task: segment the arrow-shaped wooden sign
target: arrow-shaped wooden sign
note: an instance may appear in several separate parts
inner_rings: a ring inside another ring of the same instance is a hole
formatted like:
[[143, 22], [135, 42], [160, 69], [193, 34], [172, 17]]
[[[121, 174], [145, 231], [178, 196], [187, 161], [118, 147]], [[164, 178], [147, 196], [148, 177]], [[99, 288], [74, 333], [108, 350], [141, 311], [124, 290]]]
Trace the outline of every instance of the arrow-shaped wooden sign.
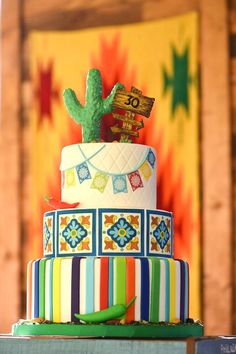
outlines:
[[113, 103], [112, 103], [114, 107], [120, 108], [125, 110], [132, 111], [133, 113], [142, 115], [146, 117], [149, 117], [155, 100], [156, 99], [145, 96], [140, 95], [139, 93], [126, 91], [127, 90], [122, 90], [118, 89], [114, 98]]

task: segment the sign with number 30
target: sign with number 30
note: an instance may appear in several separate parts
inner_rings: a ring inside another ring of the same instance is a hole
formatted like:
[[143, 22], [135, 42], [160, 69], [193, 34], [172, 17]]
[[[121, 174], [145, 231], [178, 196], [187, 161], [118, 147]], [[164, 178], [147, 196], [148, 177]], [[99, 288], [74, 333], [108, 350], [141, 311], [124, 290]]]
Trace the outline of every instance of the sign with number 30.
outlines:
[[155, 100], [156, 99], [140, 95], [136, 93], [127, 91], [125, 90], [117, 90], [115, 97], [113, 101], [113, 106], [119, 108], [130, 111], [134, 112], [134, 113], [149, 117], [152, 109], [153, 104]]

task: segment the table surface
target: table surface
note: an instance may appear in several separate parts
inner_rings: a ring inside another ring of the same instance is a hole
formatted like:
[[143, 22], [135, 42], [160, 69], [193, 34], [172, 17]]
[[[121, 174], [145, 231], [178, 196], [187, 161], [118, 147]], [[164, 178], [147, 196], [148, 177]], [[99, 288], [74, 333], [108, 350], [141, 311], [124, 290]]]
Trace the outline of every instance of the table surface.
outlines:
[[140, 340], [136, 339], [129, 340], [125, 339], [109, 339], [66, 337], [22, 337], [0, 336], [0, 353], [3, 354], [45, 354], [62, 354], [60, 353], [67, 354], [117, 354], [124, 353], [129, 354], [133, 353], [137, 354], [154, 353], [163, 354], [161, 353], [187, 354], [187, 340], [156, 340], [144, 339]]
[[131, 354], [145, 354], [149, 352], [152, 354], [215, 354], [230, 353], [236, 353], [236, 336], [227, 337], [223, 336], [215, 337], [204, 337], [173, 340], [167, 339], [117, 339], [89, 338], [67, 337], [48, 337], [44, 336], [36, 337], [13, 337], [9, 335], [0, 335], [0, 354], [66, 354], [118, 354], [122, 353]]

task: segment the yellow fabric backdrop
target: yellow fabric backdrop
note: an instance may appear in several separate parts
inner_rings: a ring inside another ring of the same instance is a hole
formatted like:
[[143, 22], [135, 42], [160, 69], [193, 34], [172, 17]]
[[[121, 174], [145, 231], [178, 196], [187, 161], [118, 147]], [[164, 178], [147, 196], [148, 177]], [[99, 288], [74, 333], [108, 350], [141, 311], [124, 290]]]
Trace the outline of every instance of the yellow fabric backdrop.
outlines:
[[[199, 204], [200, 200], [199, 185], [199, 129], [198, 60], [198, 19], [196, 13], [190, 13], [183, 16], [157, 21], [111, 27], [107, 27], [65, 32], [33, 32], [30, 39], [31, 74], [34, 91], [34, 103], [31, 116], [32, 146], [30, 158], [30, 205], [31, 209], [29, 239], [29, 258], [39, 257], [42, 253], [42, 213], [46, 211], [47, 207], [43, 200], [44, 195], [52, 195], [60, 199], [60, 177], [59, 170], [61, 147], [81, 141], [80, 128], [68, 116], [62, 100], [62, 92], [64, 88], [70, 87], [74, 89], [80, 101], [84, 101], [86, 74], [89, 68], [96, 67], [102, 71], [105, 95], [109, 92], [114, 83], [120, 81], [128, 89], [133, 85], [141, 90], [146, 96], [155, 97], [156, 102], [150, 118], [144, 118], [145, 126], [136, 142], [148, 144], [156, 148], [158, 159], [158, 207], [173, 211], [175, 218], [175, 257], [188, 260], [190, 267], [190, 317], [200, 318], [200, 221]], [[113, 123], [109, 116], [104, 121], [103, 138], [111, 139], [105, 128]]]

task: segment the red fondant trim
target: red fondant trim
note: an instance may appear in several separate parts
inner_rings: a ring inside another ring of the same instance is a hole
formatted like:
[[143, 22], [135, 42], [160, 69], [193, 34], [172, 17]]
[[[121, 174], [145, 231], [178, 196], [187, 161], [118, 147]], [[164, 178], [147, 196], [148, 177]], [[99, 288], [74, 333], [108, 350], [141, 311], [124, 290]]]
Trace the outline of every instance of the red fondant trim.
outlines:
[[109, 261], [108, 257], [101, 257], [100, 276], [100, 310], [102, 310], [108, 308], [108, 295], [109, 277]]

